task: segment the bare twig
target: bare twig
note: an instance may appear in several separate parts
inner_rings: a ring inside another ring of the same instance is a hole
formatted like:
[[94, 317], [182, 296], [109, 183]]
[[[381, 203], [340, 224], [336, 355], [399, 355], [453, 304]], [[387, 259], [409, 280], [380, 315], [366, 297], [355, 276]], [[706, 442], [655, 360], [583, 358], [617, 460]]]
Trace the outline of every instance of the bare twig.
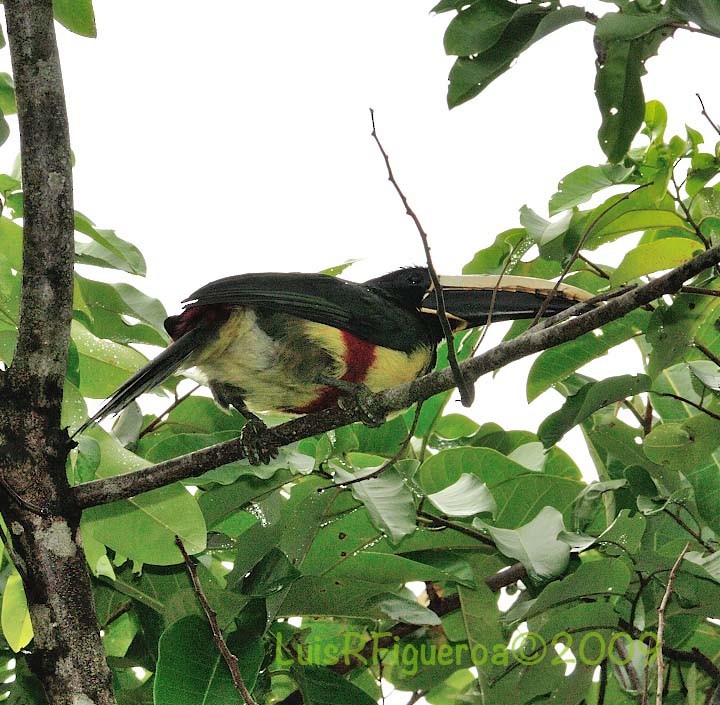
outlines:
[[495, 543], [481, 532], [473, 528], [443, 518], [422, 510], [417, 510], [418, 517], [421, 517], [441, 526], [451, 529], [468, 536], [488, 546], [495, 547]]
[[141, 438], [152, 431], [161, 423], [162, 423], [166, 416], [170, 413], [181, 403], [203, 385], [197, 384], [185, 394], [175, 398], [173, 402], [151, 422], [149, 423], [147, 427], [140, 432], [138, 438]]
[[720, 367], [720, 358], [716, 355], [706, 346], [698, 340], [694, 340], [693, 343], [695, 347], [703, 353], [706, 357]]
[[437, 298], [437, 314], [448, 348], [448, 362], [457, 382], [463, 405], [467, 407], [471, 406], [474, 399], [474, 386], [466, 380], [459, 366], [455, 352], [453, 334], [447, 318], [443, 290], [432, 261], [428, 237], [418, 217], [409, 204], [407, 198], [397, 182], [394, 175], [387, 152], [383, 148], [376, 131], [373, 109], [370, 109], [372, 128], [371, 134], [381, 153], [387, 169], [388, 178], [401, 200], [408, 216], [412, 219], [421, 238], [424, 250], [429, 273]]
[[720, 290], [716, 290], [707, 288], [690, 286], [683, 286], [680, 292], [685, 293], [703, 295], [711, 296], [720, 297]]
[[414, 435], [419, 419], [422, 408], [423, 401], [419, 401], [416, 407], [411, 425], [400, 447], [396, 453], [378, 469], [367, 475], [326, 487], [320, 489], [321, 492], [329, 489], [333, 487], [337, 487], [344, 489], [354, 484], [377, 478], [378, 477], [403, 457]]
[[683, 200], [680, 194], [680, 187], [675, 180], [674, 173], [671, 173], [671, 180], [675, 189], [675, 196], [673, 200], [677, 203], [683, 212], [687, 221], [691, 226], [696, 235], [702, 242], [706, 249], [710, 247], [710, 242], [701, 231], [700, 227], [691, 214], [689, 209]]
[[693, 407], [712, 418], [720, 421], [720, 414], [711, 411], [699, 404], [691, 400], [676, 394], [668, 392], [650, 392], [653, 394], [664, 397], [672, 398]]
[[229, 649], [217, 622], [216, 614], [209, 603], [199, 580], [195, 564], [188, 554], [180, 537], [176, 535], [175, 542], [183, 557], [195, 593], [205, 613], [211, 628], [213, 639], [229, 669], [233, 684], [247, 705], [257, 705], [247, 688], [240, 673], [237, 658]]
[[714, 130], [720, 135], [720, 126], [713, 121], [706, 110], [704, 103], [699, 93], [695, 93], [700, 103], [701, 107], [701, 113], [707, 120]]
[[664, 670], [665, 666], [664, 661], [663, 654], [665, 619], [665, 610], [670, 599], [673, 584], [677, 573], [684, 557], [690, 546], [689, 541], [684, 547], [675, 562], [669, 574], [665, 591], [658, 610], [657, 646], [656, 650], [657, 654], [657, 682], [656, 705], [662, 705], [664, 686]]
[[626, 193], [620, 198], [605, 208], [594, 218], [588, 223], [573, 252], [564, 267], [558, 279], [553, 288], [545, 298], [535, 316], [532, 320], [530, 327], [534, 327], [543, 316], [545, 312], [551, 303], [559, 287], [570, 271], [574, 263], [579, 257], [581, 251], [591, 232], [604, 216], [611, 212], [613, 208], [628, 199], [634, 194], [644, 188], [646, 188], [652, 184], [643, 184]]

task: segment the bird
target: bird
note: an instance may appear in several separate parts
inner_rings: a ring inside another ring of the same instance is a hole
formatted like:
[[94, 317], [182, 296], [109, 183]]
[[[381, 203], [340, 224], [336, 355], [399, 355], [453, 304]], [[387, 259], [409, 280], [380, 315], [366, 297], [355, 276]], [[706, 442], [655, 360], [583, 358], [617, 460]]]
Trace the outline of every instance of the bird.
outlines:
[[[322, 273], [277, 272], [249, 273], [225, 277], [202, 286], [183, 301], [183, 312], [167, 318], [163, 324], [172, 341], [168, 347], [132, 376], [72, 435], [76, 436], [104, 417], [117, 413], [179, 369], [197, 368], [221, 408], [233, 407], [247, 419], [241, 433], [241, 446], [250, 464], [267, 464], [279, 450], [259, 440], [266, 428], [256, 412], [282, 412], [302, 415], [331, 407], [358, 390], [378, 392], [419, 377], [435, 366], [437, 347], [444, 337], [438, 313], [438, 297], [428, 268], [414, 265], [359, 283]], [[496, 321], [532, 318], [545, 306], [542, 315], [553, 315], [589, 298], [590, 294], [574, 286], [529, 277], [486, 275], [463, 275], [438, 278], [443, 294], [447, 321], [454, 332]]]

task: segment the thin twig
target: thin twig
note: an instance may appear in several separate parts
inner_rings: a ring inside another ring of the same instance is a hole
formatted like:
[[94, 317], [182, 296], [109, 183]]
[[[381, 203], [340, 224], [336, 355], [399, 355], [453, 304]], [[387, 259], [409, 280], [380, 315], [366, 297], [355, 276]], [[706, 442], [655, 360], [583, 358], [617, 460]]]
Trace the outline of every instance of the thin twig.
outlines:
[[720, 126], [713, 121], [706, 110], [704, 103], [699, 93], [695, 93], [700, 103], [701, 107], [701, 113], [707, 120], [716, 132], [720, 135]]
[[699, 226], [695, 221], [690, 212], [687, 206], [684, 202], [680, 194], [680, 188], [676, 181], [673, 173], [671, 173], [671, 180], [674, 186], [676, 194], [673, 200], [679, 205], [683, 212], [687, 221], [691, 226], [696, 235], [701, 241], [707, 250], [711, 246], [709, 241], [702, 232]]
[[589, 267], [599, 276], [604, 279], [608, 280], [610, 279], [610, 275], [602, 269], [602, 268], [591, 261], [586, 257], [580, 253], [578, 255], [578, 259], [585, 263]]
[[203, 385], [197, 384], [184, 395], [175, 398], [175, 400], [144, 429], [140, 432], [138, 438], [141, 438], [155, 429], [165, 418], [171, 412], [181, 403]]
[[714, 354], [713, 351], [708, 348], [704, 344], [697, 340], [694, 340], [693, 343], [695, 347], [703, 353], [706, 357], [720, 367], [720, 357]]
[[417, 405], [411, 425], [400, 447], [396, 453], [378, 469], [367, 475], [326, 487], [320, 488], [317, 492], [322, 492], [335, 487], [345, 489], [350, 486], [368, 480], [374, 479], [378, 477], [403, 457], [414, 435], [419, 419], [423, 403], [421, 400]]
[[[670, 511], [668, 507], [664, 507], [662, 511], [669, 516], [691, 536], [710, 553], [714, 553], [718, 550], [703, 540], [699, 532], [700, 531], [695, 531], [678, 515]], [[684, 508], [682, 504], [677, 503], [678, 506]]]
[[652, 184], [648, 183], [639, 186], [626, 193], [620, 198], [605, 208], [587, 225], [572, 254], [563, 268], [559, 278], [555, 283], [552, 289], [545, 298], [530, 325], [531, 328], [535, 326], [548, 308], [564, 279], [568, 274], [573, 264], [577, 260], [584, 245], [591, 232], [601, 219], [621, 203], [629, 199], [632, 195]]
[[642, 426], [643, 428], [644, 435], [648, 435], [652, 431], [653, 421], [653, 407], [651, 399], [648, 394], [645, 410]]
[[495, 543], [482, 533], [472, 528], [443, 518], [422, 510], [418, 510], [416, 515], [447, 528], [451, 529], [475, 539], [488, 546], [495, 547]]
[[689, 541], [684, 547], [675, 562], [669, 574], [665, 591], [658, 610], [657, 646], [656, 650], [657, 656], [657, 682], [656, 705], [662, 705], [664, 685], [664, 662], [663, 653], [665, 618], [665, 610], [669, 601], [672, 590], [673, 583], [682, 561], [690, 546]]
[[418, 217], [409, 204], [407, 198], [394, 177], [388, 154], [384, 149], [376, 131], [373, 108], [370, 112], [372, 127], [371, 135], [376, 143], [384, 160], [388, 174], [388, 178], [401, 200], [408, 216], [412, 219], [421, 238], [425, 254], [428, 269], [433, 286], [436, 292], [437, 304], [437, 314], [448, 348], [448, 360], [458, 387], [463, 405], [467, 407], [472, 405], [474, 398], [474, 386], [466, 380], [459, 366], [455, 352], [453, 334], [447, 318], [443, 290], [432, 261], [428, 237]]
[[690, 286], [681, 286], [681, 292], [684, 293], [712, 296], [720, 297], [720, 290], [716, 290], [707, 288]]
[[699, 404], [691, 400], [676, 394], [668, 392], [650, 392], [659, 396], [672, 398], [693, 407], [714, 419], [720, 420], [720, 414], [711, 411]]
[[186, 551], [183, 543], [179, 536], [175, 536], [175, 542], [183, 557], [195, 593], [205, 613], [212, 631], [213, 639], [229, 669], [233, 684], [247, 705], [258, 705], [252, 697], [245, 684], [240, 672], [237, 658], [229, 649], [217, 622], [216, 613], [210, 605], [199, 580], [195, 564]]

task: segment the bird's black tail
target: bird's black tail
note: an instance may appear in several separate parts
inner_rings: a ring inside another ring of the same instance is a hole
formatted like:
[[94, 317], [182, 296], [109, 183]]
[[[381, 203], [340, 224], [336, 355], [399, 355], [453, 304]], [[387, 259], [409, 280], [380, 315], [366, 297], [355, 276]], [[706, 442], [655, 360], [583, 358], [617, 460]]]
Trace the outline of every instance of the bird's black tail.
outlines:
[[73, 438], [81, 433], [98, 421], [110, 414], [119, 412], [138, 397], [156, 386], [179, 368], [192, 352], [212, 338], [216, 332], [215, 327], [199, 326], [190, 330], [172, 343], [156, 357], [127, 380], [105, 403], [99, 410], [72, 434]]

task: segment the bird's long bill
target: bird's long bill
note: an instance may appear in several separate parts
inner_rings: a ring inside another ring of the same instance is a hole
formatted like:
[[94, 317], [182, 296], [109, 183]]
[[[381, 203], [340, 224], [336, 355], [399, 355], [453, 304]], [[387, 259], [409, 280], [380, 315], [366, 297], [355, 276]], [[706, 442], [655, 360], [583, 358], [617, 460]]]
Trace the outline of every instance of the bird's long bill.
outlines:
[[[491, 321], [511, 320], [533, 318], [541, 308], [555, 286], [555, 282], [537, 278], [506, 275], [463, 275], [459, 276], [440, 276], [439, 280], [443, 290], [443, 298], [448, 319], [457, 323], [452, 327], [459, 328], [483, 325]], [[593, 295], [572, 285], [559, 284], [542, 315], [551, 316], [587, 299]], [[437, 295], [435, 290], [430, 290], [421, 304], [421, 310], [426, 313], [437, 313]]]

